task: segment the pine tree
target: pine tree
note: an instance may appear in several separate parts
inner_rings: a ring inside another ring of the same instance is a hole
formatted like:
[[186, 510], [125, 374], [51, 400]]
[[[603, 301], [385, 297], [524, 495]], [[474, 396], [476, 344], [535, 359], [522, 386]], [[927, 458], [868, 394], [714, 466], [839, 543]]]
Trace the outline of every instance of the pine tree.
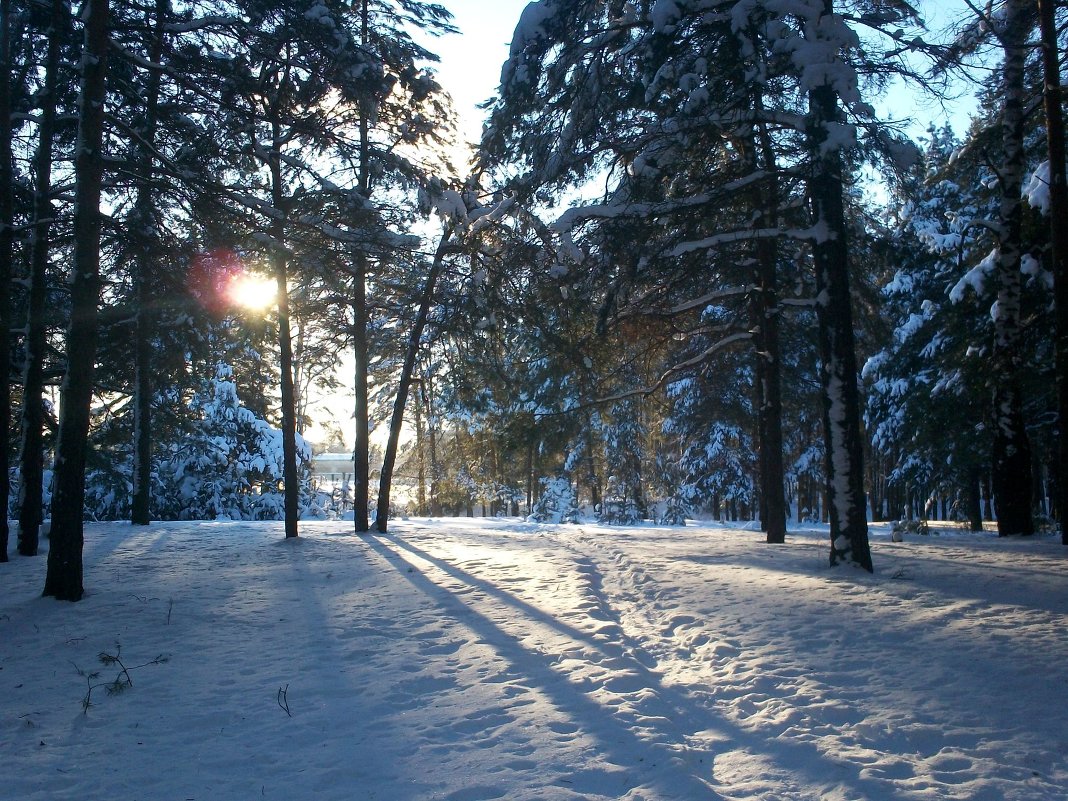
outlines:
[[52, 246], [50, 233], [57, 210], [53, 203], [52, 192], [53, 151], [57, 143], [57, 116], [62, 108], [60, 100], [61, 86], [59, 74], [62, 61], [62, 46], [70, 36], [70, 6], [65, 0], [52, 0], [48, 27], [45, 31], [46, 51], [43, 67], [43, 83], [38, 96], [40, 104], [34, 165], [33, 226], [31, 236], [24, 356], [19, 471], [19, 552], [23, 555], [37, 554], [39, 530], [43, 517], [44, 422], [45, 410], [43, 394], [47, 353], [48, 264]]
[[1059, 44], [1056, 22], [1055, 3], [1051, 0], [1038, 0], [1041, 35], [1044, 82], [1044, 107], [1046, 126], [1049, 178], [1051, 253], [1055, 281], [1056, 323], [1055, 331], [1056, 343], [1055, 357], [1058, 400], [1058, 428], [1059, 448], [1057, 494], [1057, 504], [1063, 545], [1068, 545], [1068, 442], [1068, 181], [1065, 163], [1065, 136], [1062, 103], [1063, 94], [1061, 85]]
[[105, 85], [108, 54], [108, 0], [88, 0], [84, 17], [85, 35], [79, 103], [79, 129], [75, 171], [76, 184], [74, 261], [71, 288], [71, 320], [67, 338], [67, 367], [63, 387], [52, 508], [51, 542], [44, 594], [62, 600], [79, 601], [83, 594], [82, 556], [85, 461], [97, 336], [97, 309], [100, 275], [101, 187], [104, 165], [103, 141]]
[[[9, 331], [10, 327], [10, 289], [12, 276], [14, 228], [13, 156], [11, 148], [11, 74], [12, 58], [11, 9], [9, 0], [1, 0], [0, 5], [0, 74], [5, 76], [0, 91], [0, 189], [0, 336], [0, 364], [9, 373], [10, 353]], [[8, 504], [10, 490], [7, 434], [10, 417], [10, 383], [5, 375], [0, 388], [0, 562], [7, 562], [9, 541]]]
[[[965, 294], [967, 283], [960, 278], [961, 264], [982, 264], [984, 230], [972, 224], [977, 216], [990, 208], [989, 192], [973, 190], [984, 182], [974, 171], [983, 168], [967, 154], [959, 156], [962, 146], [950, 129], [930, 130], [922, 167], [908, 188], [893, 248], [896, 271], [882, 289], [887, 301], [886, 316], [894, 322], [889, 344], [869, 359], [863, 370], [868, 390], [867, 423], [876, 453], [893, 459], [889, 479], [896, 498], [910, 495], [916, 505], [935, 492], [962, 497], [973, 526], [981, 529], [982, 517], [974, 512], [979, 489], [978, 473], [989, 470], [989, 409], [982, 399], [987, 393], [986, 341], [993, 335], [989, 315]], [[970, 278], [973, 289], [982, 287], [981, 266]], [[885, 511], [896, 517], [902, 512], [898, 504]]]

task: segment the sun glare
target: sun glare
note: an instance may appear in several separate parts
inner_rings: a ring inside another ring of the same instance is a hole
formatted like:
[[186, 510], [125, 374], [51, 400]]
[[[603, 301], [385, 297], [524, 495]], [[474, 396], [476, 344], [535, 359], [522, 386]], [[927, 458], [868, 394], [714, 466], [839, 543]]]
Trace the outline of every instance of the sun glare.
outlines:
[[272, 280], [252, 275], [241, 275], [233, 278], [229, 285], [227, 293], [232, 303], [253, 311], [265, 311], [276, 302], [276, 285]]

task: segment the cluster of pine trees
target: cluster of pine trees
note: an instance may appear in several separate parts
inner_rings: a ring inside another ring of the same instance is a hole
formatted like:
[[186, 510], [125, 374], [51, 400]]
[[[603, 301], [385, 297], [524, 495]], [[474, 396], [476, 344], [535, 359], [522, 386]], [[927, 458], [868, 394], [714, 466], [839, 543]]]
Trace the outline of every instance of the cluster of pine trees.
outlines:
[[[441, 154], [451, 142], [452, 111], [429, 66], [435, 58], [414, 36], [452, 31], [449, 13], [434, 3], [382, 0], [358, 2], [97, 1], [5, 2], [0, 7], [5, 75], [0, 118], [8, 120], [1, 154], [3, 327], [11, 332], [5, 455], [2, 507], [18, 519], [18, 553], [35, 555], [43, 513], [52, 517], [46, 594], [75, 600], [82, 595], [81, 558], [83, 516], [128, 516], [138, 524], [160, 517], [285, 515], [287, 536], [296, 536], [307, 449], [300, 436], [311, 392], [336, 382], [337, 353], [357, 347], [357, 400], [367, 404], [371, 357], [394, 360], [396, 331], [409, 325], [418, 280], [430, 259], [410, 230], [437, 185], [430, 178], [449, 169]], [[239, 312], [226, 297], [230, 284], [249, 271], [269, 276], [278, 287], [269, 321]], [[6, 514], [0, 554], [8, 554]]]
[[[537, 0], [521, 15], [470, 177], [460, 181], [445, 155], [456, 137], [448, 98], [434, 78], [429, 38], [453, 30], [445, 7], [420, 0], [192, 0], [0, 2], [0, 119], [10, 120], [0, 141], [0, 323], [10, 334], [0, 505], [17, 519], [19, 554], [35, 555], [43, 516], [52, 517], [46, 595], [80, 598], [83, 518], [282, 517], [289, 537], [308, 502], [306, 408], [313, 393], [350, 385], [355, 395], [354, 527], [367, 531], [372, 517], [371, 421], [389, 422], [377, 492], [377, 528], [386, 530], [394, 472], [412, 485], [415, 512], [521, 512], [573, 520], [587, 504], [606, 521], [680, 520], [693, 511], [761, 519], [770, 543], [783, 541], [789, 515], [830, 521], [832, 560], [870, 568], [868, 517], [955, 515], [978, 526], [995, 515], [1002, 534], [1032, 534], [1039, 514], [1064, 519], [1065, 450], [1058, 426], [1066, 401], [1068, 224], [1060, 92], [1061, 16], [1051, 0], [1003, 0], [970, 9], [952, 35], [936, 42], [912, 4], [894, 0]], [[983, 74], [981, 110], [965, 133], [933, 128], [919, 144], [877, 117], [871, 101], [895, 81], [921, 91]], [[225, 297], [228, 283], [251, 269], [272, 278], [278, 296], [268, 319], [237, 310]], [[340, 351], [356, 354], [351, 382], [336, 373]], [[4, 515], [0, 559], [9, 552]], [[872, 197], [872, 174], [887, 190]]]
[[[558, 477], [605, 520], [674, 516], [685, 509], [761, 519], [770, 541], [782, 541], [788, 515], [831, 521], [834, 560], [868, 566], [866, 519], [945, 517], [980, 525], [995, 518], [1002, 534], [1032, 534], [1039, 520], [1058, 517], [1062, 452], [1057, 422], [1063, 400], [1065, 301], [1053, 303], [1064, 251], [1052, 237], [1067, 228], [1055, 195], [1063, 188], [1060, 76], [1063, 21], [1053, 4], [1021, 0], [962, 7], [959, 23], [943, 37], [927, 30], [917, 9], [905, 2], [752, 1], [558, 2], [529, 3], [518, 26], [479, 155], [480, 184], [512, 195], [522, 212], [480, 237], [467, 309], [433, 344], [425, 378], [461, 461], [443, 465], [435, 454], [430, 506], [507, 508], [498, 497], [524, 495], [534, 509], [543, 486], [559, 508]], [[960, 79], [980, 93], [980, 111], [961, 135], [942, 127], [915, 141], [877, 116], [870, 104], [891, 82], [934, 97]], [[417, 456], [425, 474], [425, 439]]]

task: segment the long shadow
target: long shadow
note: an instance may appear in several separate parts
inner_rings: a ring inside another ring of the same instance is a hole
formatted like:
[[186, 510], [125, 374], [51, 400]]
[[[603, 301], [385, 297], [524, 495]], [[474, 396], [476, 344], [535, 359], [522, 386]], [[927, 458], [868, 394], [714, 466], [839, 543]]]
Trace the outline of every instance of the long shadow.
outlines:
[[[1021, 584], [999, 590], [995, 595], [987, 596], [967, 590], [969, 582], [958, 579], [957, 583], [948, 585], [934, 578], [928, 579], [918, 568], [925, 564], [938, 565], [940, 569], [954, 568], [962, 575], [969, 573], [995, 578], [1001, 573], [1012, 573], [1011, 567], [974, 562], [931, 551], [930, 546], [923, 552], [898, 550], [892, 553], [882, 549], [897, 547], [873, 543], [873, 553], [877, 570], [874, 576], [853, 572], [847, 567], [833, 568], [823, 567], [815, 573], [796, 560], [779, 562], [756, 555], [706, 555], [681, 553], [673, 556], [671, 560], [709, 567], [725, 567], [751, 569], [809, 578], [821, 578], [830, 583], [874, 587], [893, 586], [901, 582], [918, 587], [929, 588], [946, 597], [956, 588], [952, 595], [958, 599], [1014, 604], [1024, 609], [1042, 610], [1053, 613], [1064, 613], [1068, 607], [1068, 601], [1062, 596], [1046, 597]], [[1047, 579], [1062, 580], [1068, 577], [1068, 570], [1060, 574], [1043, 568], [1027, 567], [1027, 572]], [[888, 567], [891, 559], [894, 569]], [[1038, 558], [1046, 554], [1033, 554]]]
[[[657, 775], [637, 775], [634, 759], [635, 752], [652, 754], [644, 763], [650, 767], [668, 766], [677, 761], [680, 755], [665, 744], [641, 740], [633, 731], [614, 718], [610, 711], [572, 684], [568, 678], [553, 667], [554, 657], [528, 649], [517, 639], [452, 592], [436, 583], [419, 570], [419, 566], [387, 546], [386, 541], [433, 565], [450, 576], [567, 637], [577, 640], [609, 656], [603, 649], [604, 644], [491, 584], [479, 580], [462, 570], [410, 544], [391, 537], [369, 537], [368, 541], [384, 558], [392, 561], [400, 557], [402, 565], [396, 565], [398, 573], [426, 595], [435, 598], [443, 608], [462, 612], [462, 616], [453, 614], [495, 649], [496, 654], [507, 660], [519, 674], [527, 677], [563, 712], [578, 714], [588, 724], [581, 727], [584, 734], [595, 738], [603, 728], [611, 728], [611, 736], [599, 738], [601, 751], [613, 765], [630, 768], [628, 786], [621, 788], [621, 794], [650, 781], [663, 785], [664, 779]], [[704, 782], [689, 773], [681, 779], [684, 787], [660, 786], [666, 798], [715, 800], [722, 798]], [[676, 722], [685, 719], [685, 704], [674, 703], [661, 716]], [[640, 662], [629, 666], [647, 678], [647, 685], [653, 689], [657, 681]], [[670, 691], [656, 686], [658, 694], [667, 695]], [[711, 759], [705, 762], [711, 772]]]
[[[299, 614], [301, 625], [296, 627], [315, 642], [314, 648], [328, 652], [325, 665], [340, 666], [352, 661], [352, 653], [343, 649], [337, 637], [330, 632], [339, 622], [333, 620], [321, 600], [321, 589], [330, 578], [308, 568], [308, 555], [328, 566], [331, 562], [323, 557], [323, 551], [333, 551], [339, 559], [351, 559], [351, 541], [333, 539], [333, 532], [313, 531], [311, 537], [302, 537], [297, 541], [278, 540], [274, 543], [285, 555], [282, 559], [288, 566], [298, 587], [302, 588], [298, 602], [275, 599], [275, 609], [291, 617]], [[335, 751], [338, 758], [336, 772], [349, 771], [348, 783], [358, 783], [364, 778], [372, 778], [377, 782], [389, 782], [391, 797], [397, 801], [416, 801], [430, 796], [434, 789], [420, 778], [404, 774], [395, 749], [380, 747], [383, 732], [368, 726], [370, 710], [358, 701], [366, 691], [366, 687], [358, 686], [346, 671], [330, 669], [331, 676], [346, 675], [345, 682], [349, 689], [348, 696], [353, 699], [353, 714], [347, 719], [356, 723], [358, 730], [347, 734], [337, 729], [323, 745]], [[354, 607], [345, 616], [356, 618], [361, 610]], [[358, 744], [351, 737], [352, 733], [365, 735]], [[305, 704], [316, 710], [313, 698]], [[327, 699], [323, 698], [318, 700], [322, 706]], [[367, 569], [372, 573], [377, 569], [372, 566]], [[306, 697], [310, 690], [303, 689]]]
[[[532, 680], [561, 709], [575, 714], [589, 736], [596, 736], [599, 730], [611, 731], [599, 742], [605, 754], [614, 764], [630, 766], [635, 752], [653, 755], [645, 764], [678, 765], [680, 752], [687, 750], [685, 736], [711, 731], [721, 734], [724, 740], [758, 754], [767, 750], [767, 739], [746, 730], [710, 711], [704, 719], [695, 718], [695, 702], [680, 692], [664, 685], [661, 678], [632, 656], [615, 655], [630, 671], [641, 674], [663, 708], [651, 711], [648, 695], [639, 701], [641, 714], [669, 720], [680, 736], [674, 744], [642, 740], [618, 715], [591, 698], [588, 692], [569, 682], [554, 666], [551, 656], [528, 649], [515, 637], [468, 604], [458, 594], [444, 588], [422, 573], [416, 563], [405, 560], [406, 569], [397, 572], [423, 593], [437, 599], [443, 608], [462, 613], [463, 623], [496, 648], [499, 654]], [[367, 539], [386, 559], [395, 559], [401, 548], [460, 582], [565, 635], [603, 651], [603, 644], [505, 591], [399, 538], [374, 536]], [[809, 743], [790, 742], [778, 737], [774, 746], [780, 757], [785, 751], [791, 755], [783, 767], [799, 775], [806, 775], [816, 786], [843, 785], [850, 787], [849, 798], [894, 798], [893, 786], [873, 779], [842, 775], [843, 764], [828, 759]], [[706, 780], [687, 772], [679, 785], [661, 771], [655, 776], [636, 776], [635, 786], [644, 783], [655, 784], [665, 797], [722, 799], [709, 784], [715, 754], [709, 754], [703, 768], [709, 772]], [[641, 649], [632, 643], [635, 652]]]

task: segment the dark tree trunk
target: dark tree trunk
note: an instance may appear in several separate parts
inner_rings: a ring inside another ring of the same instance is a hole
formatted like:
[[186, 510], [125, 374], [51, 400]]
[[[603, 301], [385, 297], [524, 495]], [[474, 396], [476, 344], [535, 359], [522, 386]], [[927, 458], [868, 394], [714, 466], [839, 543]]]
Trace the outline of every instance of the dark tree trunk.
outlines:
[[[356, 429], [354, 455], [355, 467], [354, 512], [354, 528], [357, 533], [367, 532], [369, 528], [369, 419], [368, 386], [369, 358], [367, 342], [369, 319], [366, 297], [367, 263], [364, 254], [356, 254], [354, 260], [354, 290], [353, 294], [355, 370], [354, 383], [355, 398], [354, 411]], [[361, 197], [370, 198], [370, 132], [369, 108], [361, 113], [359, 124], [359, 136], [360, 140], [358, 185]], [[370, 37], [368, 0], [361, 0], [360, 10], [361, 22], [361, 42], [364, 47], [368, 46]]]
[[981, 472], [981, 479], [980, 486], [983, 510], [982, 515], [984, 521], [991, 521], [994, 519], [992, 501], [991, 478], [988, 470], [984, 469]]
[[0, 0], [0, 72], [3, 76], [0, 88], [0, 154], [0, 366], [3, 370], [0, 383], [0, 562], [8, 562], [9, 537], [8, 506], [10, 493], [7, 436], [10, 420], [10, 384], [8, 377], [10, 370], [10, 287], [13, 274], [14, 228], [13, 170], [10, 121], [11, 115], [11, 10], [9, 0]]
[[[779, 307], [777, 274], [778, 246], [774, 239], [762, 238], [757, 242], [756, 310], [759, 333], [757, 337], [759, 369], [756, 377], [761, 384], [760, 405], [758, 412], [760, 449], [762, 518], [768, 543], [784, 543], [787, 529], [787, 508], [785, 496], [785, 474], [783, 457], [781, 370], [781, 352], [779, 328]], [[777, 169], [774, 151], [766, 126], [761, 126], [760, 133], [763, 167], [769, 177], [761, 202], [764, 226], [769, 229], [778, 226], [779, 194], [775, 176]]]
[[134, 457], [131, 502], [131, 524], [136, 525], [148, 525], [151, 521], [152, 419], [152, 339], [155, 328], [151, 292], [147, 275], [139, 274], [137, 278], [137, 309], [135, 336], [134, 426]]
[[1068, 481], [1063, 480], [1068, 474], [1068, 184], [1066, 180], [1065, 138], [1060, 77], [1059, 52], [1054, 0], [1038, 0], [1042, 45], [1044, 81], [1044, 101], [1050, 174], [1050, 208], [1052, 255], [1056, 302], [1055, 343], [1056, 379], [1058, 402], [1058, 457], [1055, 487], [1055, 507], [1058, 513], [1063, 545], [1068, 545]]
[[[131, 502], [131, 524], [148, 526], [150, 519], [152, 452], [152, 361], [155, 326], [151, 280], [153, 257], [158, 253], [152, 187], [154, 175], [151, 145], [155, 141], [160, 91], [160, 72], [151, 70], [145, 94], [145, 123], [141, 135], [138, 172], [140, 181], [134, 215], [136, 236], [142, 237], [136, 267], [137, 312], [135, 326], [134, 440], [133, 484]], [[149, 58], [154, 63], [161, 63], [165, 38], [164, 29], [169, 13], [170, 0], [156, 0], [153, 42]]]
[[[829, 127], [840, 123], [841, 116], [835, 89], [828, 82], [810, 91], [810, 117], [808, 134], [813, 162], [809, 188], [813, 219], [818, 233], [813, 249], [816, 283], [823, 394], [823, 417], [826, 454], [827, 500], [831, 541], [830, 564], [854, 563], [868, 571], [873, 571], [868, 536], [863, 478], [863, 458], [858, 381], [849, 280], [847, 229], [844, 210], [843, 159], [839, 148], [828, 143]], [[833, 14], [833, 0], [824, 0], [824, 17]]]
[[427, 435], [429, 447], [430, 463], [429, 503], [431, 515], [437, 516], [443, 513], [439, 497], [439, 485], [441, 474], [441, 467], [438, 456], [437, 439], [437, 418], [434, 404], [433, 385], [431, 377], [427, 375], [424, 379], [423, 387], [425, 400], [427, 427]]
[[354, 259], [353, 314], [354, 318], [353, 341], [354, 348], [355, 432], [354, 455], [355, 465], [354, 508], [354, 530], [359, 533], [367, 532], [369, 528], [369, 425], [368, 383], [369, 360], [367, 335], [368, 325], [368, 312], [366, 298], [366, 269], [364, 257], [358, 254]]
[[283, 453], [284, 529], [286, 539], [298, 536], [300, 487], [296, 451], [296, 397], [293, 370], [293, 354], [291, 334], [288, 289], [288, 258], [285, 249], [285, 199], [280, 157], [282, 142], [279, 104], [283, 89], [279, 86], [277, 99], [272, 111], [272, 148], [269, 160], [272, 182], [272, 206], [280, 214], [271, 221], [270, 232], [273, 240], [271, 257], [276, 286], [280, 377], [281, 422]]
[[967, 513], [970, 530], [980, 532], [983, 528], [983, 523], [981, 503], [981, 469], [973, 466], [969, 471], [966, 492]]
[[427, 322], [438, 276], [442, 268], [452, 232], [450, 227], [440, 240], [424, 286], [417, 315], [411, 330], [394, 405], [386, 448], [383, 459], [377, 503], [376, 528], [380, 533], [386, 533], [388, 526], [388, 517], [393, 471], [395, 466], [405, 407], [424, 329]]
[[593, 421], [591, 415], [587, 413], [584, 437], [585, 455], [583, 461], [586, 473], [586, 482], [590, 490], [591, 504], [595, 509], [601, 505], [602, 501], [601, 487], [597, 473], [594, 451]]
[[280, 367], [280, 390], [282, 426], [285, 536], [289, 538], [298, 536], [298, 528], [300, 493], [300, 482], [297, 464], [296, 439], [296, 418], [295, 413], [296, 401], [293, 374], [293, 361], [287, 289], [287, 261], [284, 254], [277, 254], [276, 259], [276, 281], [278, 297], [278, 312]]
[[533, 429], [529, 436], [527, 450], [527, 455], [525, 471], [526, 477], [526, 511], [527, 515], [532, 514], [534, 501], [534, 465], [535, 435]]
[[98, 332], [98, 306], [100, 290], [100, 242], [102, 218], [100, 204], [104, 158], [102, 150], [106, 68], [108, 52], [108, 0], [87, 0], [84, 18], [85, 36], [79, 109], [78, 142], [75, 169], [76, 184], [75, 191], [73, 270], [70, 286], [71, 317], [67, 340], [67, 368], [61, 395], [61, 408], [52, 501], [52, 523], [44, 595], [76, 602], [83, 596], [83, 518], [85, 469]]
[[881, 466], [880, 461], [870, 449], [866, 461], [868, 473], [869, 497], [873, 522], [880, 522], [884, 520], [883, 509], [882, 511], [883, 498], [881, 482]]
[[27, 309], [26, 334], [24, 340], [23, 396], [21, 414], [18, 553], [27, 556], [37, 555], [39, 545], [39, 529], [43, 520], [44, 376], [47, 331], [46, 322], [46, 307], [51, 224], [54, 212], [51, 202], [51, 179], [56, 121], [57, 86], [60, 61], [61, 27], [66, 27], [70, 12], [68, 4], [62, 0], [53, 0], [44, 74], [44, 88], [39, 101], [41, 105], [37, 147], [34, 162], [35, 189]]
[[418, 388], [415, 406], [416, 453], [417, 459], [417, 507], [416, 514], [420, 516], [427, 516], [426, 473], [425, 435], [423, 416], [424, 395], [422, 381], [417, 380]]
[[1026, 45], [1030, 29], [1031, 3], [1026, 0], [1009, 0], [1004, 31], [1003, 102], [1002, 118], [1003, 160], [1000, 170], [1000, 207], [999, 256], [996, 269], [998, 294], [994, 317], [993, 367], [996, 379], [993, 402], [992, 482], [999, 535], [1031, 535], [1034, 530], [1031, 508], [1031, 450], [1023, 416], [1020, 377], [1022, 358], [1020, 351], [1021, 319], [1022, 184], [1025, 170], [1024, 147], [1025, 117], [1025, 79]]

